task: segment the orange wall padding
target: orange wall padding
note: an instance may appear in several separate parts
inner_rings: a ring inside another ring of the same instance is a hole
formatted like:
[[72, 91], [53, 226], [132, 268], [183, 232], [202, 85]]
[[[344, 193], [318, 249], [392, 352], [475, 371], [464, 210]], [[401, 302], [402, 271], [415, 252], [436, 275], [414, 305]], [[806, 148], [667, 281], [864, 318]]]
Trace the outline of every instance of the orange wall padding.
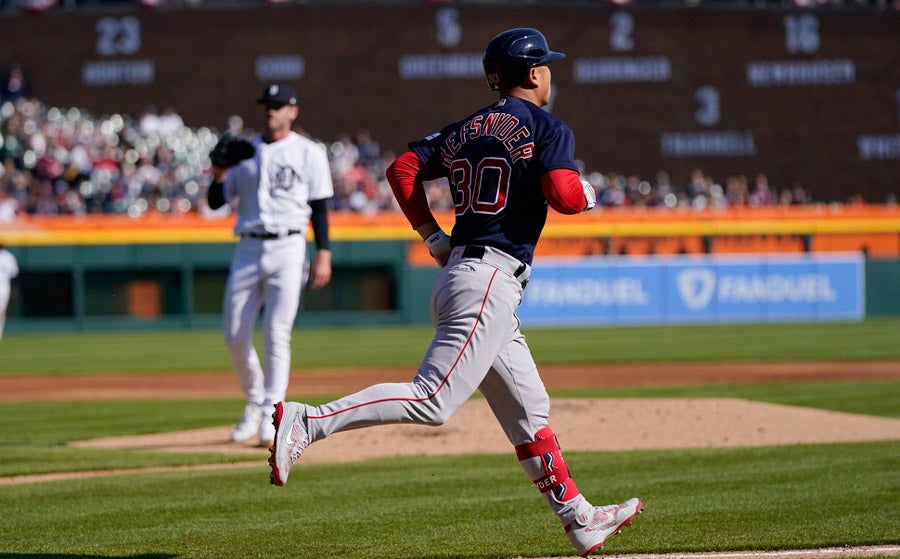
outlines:
[[[710, 210], [701, 212], [648, 208], [606, 208], [574, 216], [566, 216], [550, 211], [538, 254], [576, 255], [604, 253], [655, 254], [695, 253], [704, 251], [703, 237], [710, 238], [712, 252], [795, 252], [804, 250], [803, 237], [808, 236], [807, 244], [812, 251], [865, 251], [872, 256], [900, 256], [900, 207], [891, 205], [839, 206], [823, 205]], [[101, 244], [209, 243], [233, 242], [233, 217], [208, 218], [193, 214], [174, 216], [155, 213], [136, 218], [119, 215], [100, 214], [83, 216], [22, 216], [10, 223], [0, 223], [0, 242], [13, 246]], [[399, 211], [371, 215], [331, 213], [331, 237], [336, 241], [387, 240], [418, 240], [417, 236]], [[452, 213], [437, 213], [438, 222], [449, 232], [453, 222]]]

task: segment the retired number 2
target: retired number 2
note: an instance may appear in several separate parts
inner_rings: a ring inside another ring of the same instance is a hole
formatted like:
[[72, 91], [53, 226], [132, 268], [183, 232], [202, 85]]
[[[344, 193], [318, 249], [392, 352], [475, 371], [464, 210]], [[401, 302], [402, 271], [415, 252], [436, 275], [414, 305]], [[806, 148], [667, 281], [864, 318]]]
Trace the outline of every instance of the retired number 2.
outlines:
[[479, 161], [477, 167], [473, 169], [471, 161], [464, 159], [459, 159], [452, 161], [450, 169], [450, 181], [453, 186], [455, 210], [456, 215], [465, 214], [470, 208], [474, 213], [493, 214], [498, 213], [505, 207], [510, 184], [511, 170], [509, 162], [505, 159], [488, 157]]

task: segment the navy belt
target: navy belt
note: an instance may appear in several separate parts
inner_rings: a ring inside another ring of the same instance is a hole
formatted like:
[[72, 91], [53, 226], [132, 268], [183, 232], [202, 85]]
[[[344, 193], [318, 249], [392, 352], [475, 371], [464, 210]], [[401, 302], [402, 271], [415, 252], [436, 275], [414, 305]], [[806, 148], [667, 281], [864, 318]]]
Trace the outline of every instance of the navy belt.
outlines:
[[303, 233], [301, 230], [289, 230], [283, 235], [275, 233], [271, 233], [267, 232], [263, 233], [253, 232], [246, 232], [241, 234], [241, 237], [247, 237], [257, 239], [266, 240], [270, 240]]
[[[462, 252], [462, 258], [483, 259], [486, 251], [485, 247], [480, 245], [466, 245]], [[521, 262], [517, 269], [513, 273], [514, 277], [520, 279], [527, 269], [527, 265]], [[523, 287], [527, 280], [527, 278], [523, 283]]]

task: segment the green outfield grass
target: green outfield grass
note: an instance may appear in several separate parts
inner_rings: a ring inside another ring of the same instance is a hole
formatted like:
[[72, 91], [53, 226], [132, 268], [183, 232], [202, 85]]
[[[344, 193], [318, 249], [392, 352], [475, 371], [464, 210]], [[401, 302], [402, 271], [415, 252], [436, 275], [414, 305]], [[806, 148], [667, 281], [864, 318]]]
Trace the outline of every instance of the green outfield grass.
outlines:
[[[900, 316], [848, 322], [551, 329], [528, 328], [524, 330], [537, 361], [542, 364], [714, 361], [900, 360]], [[0, 374], [33, 373], [145, 372], [231, 370], [220, 332], [211, 330], [149, 330], [141, 331], [7, 335], [0, 343]], [[292, 363], [298, 368], [341, 367], [415, 367], [432, 337], [432, 329], [424, 326], [380, 326], [376, 328], [358, 327], [300, 328], [295, 330], [292, 348]]]
[[[268, 486], [268, 469], [262, 460], [245, 468], [206, 472], [158, 473], [0, 487], [4, 521], [0, 525], [0, 557], [94, 557], [284, 559], [361, 558], [410, 559], [572, 556], [567, 539], [511, 456], [416, 457], [334, 466], [298, 464], [285, 489]], [[900, 442], [725, 450], [659, 451], [611, 453], [569, 453], [568, 459], [583, 492], [603, 501], [618, 501], [639, 494], [647, 508], [630, 529], [608, 541], [605, 553], [643, 553], [812, 547], [896, 543], [898, 503], [896, 469]]]
[[[265, 451], [250, 456], [74, 449], [67, 442], [104, 436], [139, 434], [231, 424], [243, 405], [234, 399], [115, 402], [0, 403], [0, 479], [23, 474], [213, 464], [236, 466], [221, 470], [126, 473], [94, 478], [0, 486], [0, 558], [122, 559], [367, 558], [401, 559], [500, 558], [572, 555], [568, 540], [520, 469], [513, 455], [453, 457], [407, 457], [337, 465], [298, 465], [284, 489], [269, 486]], [[781, 549], [900, 543], [900, 441], [847, 444], [824, 444], [738, 449], [566, 453], [581, 490], [595, 501], [613, 502], [637, 495], [646, 501], [646, 512], [604, 547], [605, 554]], [[678, 361], [900, 359], [900, 320], [878, 319], [857, 323], [629, 328], [526, 331], [539, 363]], [[41, 373], [225, 370], [230, 367], [218, 332], [146, 332], [9, 336], [0, 343], [0, 374]], [[900, 380], [587, 389], [554, 392], [555, 397], [730, 397], [900, 418]], [[414, 366], [431, 336], [428, 328], [302, 329], [295, 332], [295, 365], [302, 367]]]

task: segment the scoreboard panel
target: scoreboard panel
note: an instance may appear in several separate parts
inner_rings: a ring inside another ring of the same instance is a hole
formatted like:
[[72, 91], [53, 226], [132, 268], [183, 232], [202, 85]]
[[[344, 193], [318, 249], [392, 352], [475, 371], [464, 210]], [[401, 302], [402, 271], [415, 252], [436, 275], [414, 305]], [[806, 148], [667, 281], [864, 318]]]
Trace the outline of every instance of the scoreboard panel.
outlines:
[[51, 12], [35, 16], [0, 15], [0, 36], [5, 37], [1, 64], [15, 59], [24, 65], [40, 98], [51, 105], [84, 107], [98, 115], [120, 112], [137, 117], [147, 106], [174, 107], [190, 126], [224, 128], [229, 114], [241, 114], [250, 128], [262, 124], [254, 100], [268, 80], [292, 81], [301, 93], [301, 126], [313, 136], [328, 141], [365, 127], [384, 149], [402, 151], [408, 143], [491, 101], [482, 73], [481, 55], [488, 40], [503, 28], [537, 26], [567, 58], [553, 65], [554, 97], [549, 109], [571, 125], [577, 135], [576, 153], [588, 171], [636, 175], [651, 182], [658, 171], [666, 171], [676, 184], [684, 185], [695, 168], [724, 185], [728, 176], [766, 174], [777, 191], [799, 184], [820, 201], [847, 201], [860, 196], [871, 204], [894, 200], [900, 188], [900, 13], [890, 11], [663, 8], [575, 3], [569, 4], [504, 6], [502, 10], [483, 5], [275, 5], [221, 8]]

